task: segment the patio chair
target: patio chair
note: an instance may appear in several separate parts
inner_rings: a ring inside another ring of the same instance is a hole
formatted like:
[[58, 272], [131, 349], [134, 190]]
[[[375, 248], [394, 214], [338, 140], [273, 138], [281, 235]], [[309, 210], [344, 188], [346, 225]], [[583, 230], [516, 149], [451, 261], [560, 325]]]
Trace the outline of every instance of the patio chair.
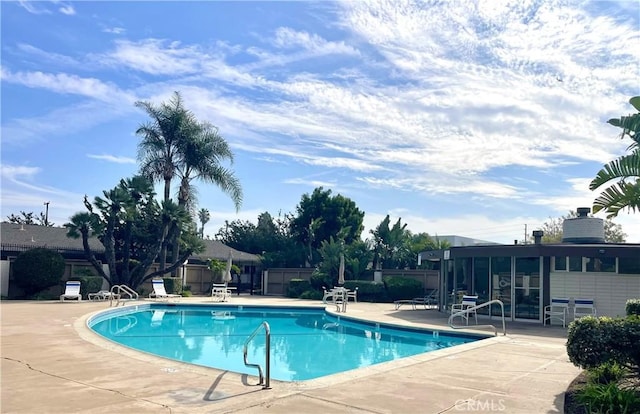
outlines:
[[90, 293], [87, 295], [89, 300], [92, 301], [104, 301], [109, 299], [113, 296], [115, 296], [115, 294], [108, 290], [101, 290], [95, 293]]
[[167, 300], [176, 298], [181, 298], [181, 295], [177, 294], [171, 294], [167, 293], [164, 285], [164, 281], [161, 279], [153, 279], [152, 282], [153, 292], [150, 293], [148, 297], [155, 299], [165, 299]]
[[82, 297], [80, 292], [81, 282], [79, 281], [67, 281], [65, 285], [65, 291], [60, 297], [60, 301], [64, 302], [66, 300], [74, 300], [81, 301]]
[[346, 300], [353, 299], [354, 303], [357, 303], [357, 295], [358, 287], [357, 287], [353, 290], [348, 290], [346, 296]]
[[573, 308], [574, 315], [574, 320], [575, 320], [581, 317], [588, 316], [596, 316], [596, 310], [594, 302], [594, 299], [588, 298], [574, 298], [574, 310]]
[[556, 298], [552, 298], [550, 304], [545, 307], [544, 312], [544, 320], [543, 325], [547, 325], [547, 320], [551, 325], [554, 320], [558, 321], [562, 321], [563, 327], [566, 327], [566, 323], [570, 299], [566, 297], [560, 297]]
[[456, 304], [452, 304], [451, 310], [451, 314], [453, 315], [460, 312], [465, 312], [455, 316], [460, 316], [466, 323], [468, 325], [470, 315], [473, 315], [477, 325], [477, 314], [476, 310], [467, 310], [476, 306], [477, 305], [478, 295], [463, 295], [461, 302]]
[[212, 290], [211, 295], [213, 300], [221, 302], [227, 302], [230, 296], [231, 296], [231, 292], [228, 288], [226, 284], [218, 284], [214, 283], [212, 286]]

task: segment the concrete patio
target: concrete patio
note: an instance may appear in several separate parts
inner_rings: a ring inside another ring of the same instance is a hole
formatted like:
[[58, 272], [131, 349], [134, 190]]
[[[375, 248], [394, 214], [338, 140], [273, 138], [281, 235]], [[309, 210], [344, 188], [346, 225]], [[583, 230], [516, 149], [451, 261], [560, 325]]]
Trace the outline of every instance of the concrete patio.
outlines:
[[[1, 413], [216, 413], [406, 413], [500, 412], [513, 413], [563, 413], [564, 390], [580, 371], [569, 362], [565, 349], [566, 329], [525, 323], [508, 323], [506, 335], [305, 382], [287, 383], [272, 380], [270, 391], [255, 385], [256, 377], [194, 366], [144, 354], [115, 345], [95, 334], [84, 325], [89, 315], [108, 308], [108, 302], [84, 302], [79, 303], [3, 301], [1, 305]], [[447, 315], [431, 310], [413, 310], [408, 306], [395, 311], [393, 304], [349, 303], [347, 316], [408, 326], [447, 329]], [[234, 296], [229, 304], [299, 305], [312, 304], [317, 306], [318, 302], [259, 296]], [[181, 303], [210, 303], [210, 298], [182, 298]]]

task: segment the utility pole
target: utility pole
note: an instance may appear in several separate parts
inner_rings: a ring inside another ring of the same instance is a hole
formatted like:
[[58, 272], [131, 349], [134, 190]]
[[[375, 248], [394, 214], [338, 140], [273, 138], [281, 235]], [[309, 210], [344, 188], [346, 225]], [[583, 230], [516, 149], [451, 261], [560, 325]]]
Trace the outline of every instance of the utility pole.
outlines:
[[524, 227], [524, 244], [527, 244], [527, 224], [525, 224]]
[[46, 202], [44, 202], [44, 204], [46, 208], [45, 213], [45, 218], [44, 223], [47, 228], [49, 224], [48, 221], [48, 211], [50, 202], [48, 201]]

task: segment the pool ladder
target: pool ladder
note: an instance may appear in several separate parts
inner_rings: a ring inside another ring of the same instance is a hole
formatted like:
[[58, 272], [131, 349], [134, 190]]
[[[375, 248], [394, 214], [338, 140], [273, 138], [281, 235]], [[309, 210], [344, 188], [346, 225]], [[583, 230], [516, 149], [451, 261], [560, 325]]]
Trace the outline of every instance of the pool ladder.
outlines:
[[125, 301], [131, 301], [140, 299], [138, 293], [126, 285], [115, 285], [111, 288], [110, 303], [110, 307], [113, 306], [114, 299], [116, 301], [115, 306], [117, 307], [121, 302], [124, 306]]
[[[262, 324], [257, 327], [247, 339], [244, 344], [243, 353], [244, 362], [245, 366], [257, 368], [259, 373], [259, 384], [257, 385], [264, 384], [262, 389], [270, 389], [270, 327], [267, 321], [263, 321]], [[248, 345], [252, 339], [256, 336], [262, 327], [264, 327], [265, 333], [265, 350], [266, 356], [265, 361], [266, 381], [262, 371], [262, 367], [258, 364], [249, 363], [247, 359], [248, 349]]]
[[[451, 328], [456, 329], [463, 329], [470, 328], [469, 326], [459, 326], [453, 325], [453, 319], [456, 317], [461, 317], [468, 313], [475, 312], [477, 309], [496, 304], [500, 305], [501, 309], [501, 313], [502, 327], [503, 335], [506, 335], [506, 329], [504, 309], [504, 305], [502, 301], [498, 300], [492, 300], [476, 306], [470, 307], [452, 314], [450, 316], [448, 320], [448, 324]], [[472, 328], [494, 328], [494, 336], [497, 336], [498, 329], [493, 325], [488, 324], [484, 325], [475, 325], [471, 327]]]

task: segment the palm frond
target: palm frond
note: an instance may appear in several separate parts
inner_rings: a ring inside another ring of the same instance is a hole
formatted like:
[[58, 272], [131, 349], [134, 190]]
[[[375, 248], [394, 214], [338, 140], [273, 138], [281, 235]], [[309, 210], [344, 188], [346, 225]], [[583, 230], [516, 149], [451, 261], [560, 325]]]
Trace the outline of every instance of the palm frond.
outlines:
[[628, 209], [632, 212], [640, 211], [640, 178], [633, 182], [619, 182], [608, 188], [594, 201], [593, 212], [596, 213], [602, 210], [607, 213], [607, 218], [616, 217], [621, 210]]
[[590, 190], [594, 190], [612, 180], [629, 178], [640, 177], [640, 152], [636, 152], [629, 155], [622, 156], [606, 165], [600, 170], [592, 181], [589, 186]]

